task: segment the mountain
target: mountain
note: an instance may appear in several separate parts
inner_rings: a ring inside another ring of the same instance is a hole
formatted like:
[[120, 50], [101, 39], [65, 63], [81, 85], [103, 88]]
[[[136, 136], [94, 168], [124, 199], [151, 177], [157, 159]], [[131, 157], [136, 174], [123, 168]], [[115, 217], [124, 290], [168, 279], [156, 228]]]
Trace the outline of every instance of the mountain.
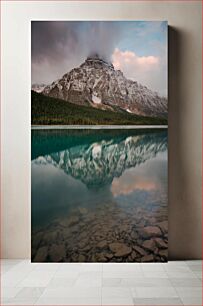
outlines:
[[134, 135], [122, 138], [111, 138], [98, 141], [93, 141], [88, 143], [74, 145], [73, 143], [70, 147], [63, 150], [45, 155], [38, 155], [38, 157], [31, 162], [35, 164], [51, 164], [56, 167], [63, 170], [64, 172], [81, 181], [89, 188], [99, 188], [110, 184], [115, 177], [120, 177], [125, 170], [141, 164], [154, 157], [159, 153], [167, 151], [167, 131], [159, 132], [160, 136], [155, 133], [136, 135]]
[[33, 91], [37, 92], [38, 93], [44, 92], [43, 91], [46, 86], [45, 84], [32, 84], [32, 87], [31, 87]]
[[120, 70], [115, 70], [112, 64], [102, 59], [97, 55], [94, 56], [89, 57], [77, 68], [72, 69], [71, 71], [67, 73], [60, 79], [45, 87], [42, 93], [48, 96], [61, 99], [82, 106], [91, 106], [99, 109], [115, 111], [123, 111], [134, 114], [144, 116], [167, 118], [167, 99], [158, 95], [158, 93], [154, 92], [146, 87], [134, 81], [127, 79]]

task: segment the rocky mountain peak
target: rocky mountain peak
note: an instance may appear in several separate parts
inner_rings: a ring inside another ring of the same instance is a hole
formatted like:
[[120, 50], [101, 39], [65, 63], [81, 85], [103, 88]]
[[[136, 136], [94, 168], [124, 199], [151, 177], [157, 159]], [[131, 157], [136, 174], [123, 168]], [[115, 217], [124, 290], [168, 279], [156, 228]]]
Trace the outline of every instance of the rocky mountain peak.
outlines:
[[62, 78], [45, 87], [42, 93], [48, 96], [61, 99], [76, 104], [86, 106], [90, 106], [104, 110], [121, 111], [143, 116], [158, 117], [167, 117], [167, 99], [158, 95], [157, 93], [140, 84], [135, 81], [127, 79], [120, 70], [115, 70], [113, 65], [97, 54], [92, 54], [78, 67], [65, 74]]
[[87, 59], [86, 59], [84, 64], [90, 65], [94, 65], [98, 66], [99, 69], [101, 66], [105, 66], [111, 69], [115, 69], [114, 68], [113, 64], [107, 61], [107, 60], [100, 56], [96, 53], [94, 54], [93, 54], [87, 57]]

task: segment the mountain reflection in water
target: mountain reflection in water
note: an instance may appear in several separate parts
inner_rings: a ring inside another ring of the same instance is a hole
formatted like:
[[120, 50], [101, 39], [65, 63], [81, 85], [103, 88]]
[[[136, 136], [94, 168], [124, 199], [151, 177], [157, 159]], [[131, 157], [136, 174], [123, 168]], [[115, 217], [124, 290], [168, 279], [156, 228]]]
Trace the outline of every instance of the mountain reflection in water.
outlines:
[[[98, 262], [115, 261], [127, 262], [144, 261], [165, 261], [167, 257], [167, 130], [139, 130], [32, 130], [32, 261], [65, 261], [69, 262], [76, 261]], [[121, 247], [120, 253], [115, 251]], [[84, 243], [85, 247], [81, 247]]]

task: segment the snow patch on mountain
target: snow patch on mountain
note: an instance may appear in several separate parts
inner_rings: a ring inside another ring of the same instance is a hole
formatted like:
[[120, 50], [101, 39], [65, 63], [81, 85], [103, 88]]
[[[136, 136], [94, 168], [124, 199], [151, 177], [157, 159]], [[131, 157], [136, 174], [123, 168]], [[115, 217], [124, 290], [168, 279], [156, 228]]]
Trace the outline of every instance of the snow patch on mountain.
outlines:
[[97, 97], [96, 95], [92, 95], [92, 99], [93, 103], [97, 104], [101, 104], [101, 98]]

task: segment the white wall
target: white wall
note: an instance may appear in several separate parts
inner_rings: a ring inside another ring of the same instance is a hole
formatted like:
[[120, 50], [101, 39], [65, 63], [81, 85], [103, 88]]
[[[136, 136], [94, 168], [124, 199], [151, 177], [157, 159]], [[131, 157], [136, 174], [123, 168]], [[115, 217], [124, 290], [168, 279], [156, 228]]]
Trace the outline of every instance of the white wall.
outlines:
[[168, 20], [170, 26], [169, 31], [169, 250], [170, 258], [201, 258], [201, 252], [201, 1], [152, 1], [128, 1], [119, 2], [109, 1], [94, 2], [58, 1], [5, 1], [1, 3], [2, 9], [2, 126], [2, 185], [1, 230], [2, 258], [30, 258], [30, 20], [77, 20], [81, 19], [94, 20], [128, 19], [135, 20]]

